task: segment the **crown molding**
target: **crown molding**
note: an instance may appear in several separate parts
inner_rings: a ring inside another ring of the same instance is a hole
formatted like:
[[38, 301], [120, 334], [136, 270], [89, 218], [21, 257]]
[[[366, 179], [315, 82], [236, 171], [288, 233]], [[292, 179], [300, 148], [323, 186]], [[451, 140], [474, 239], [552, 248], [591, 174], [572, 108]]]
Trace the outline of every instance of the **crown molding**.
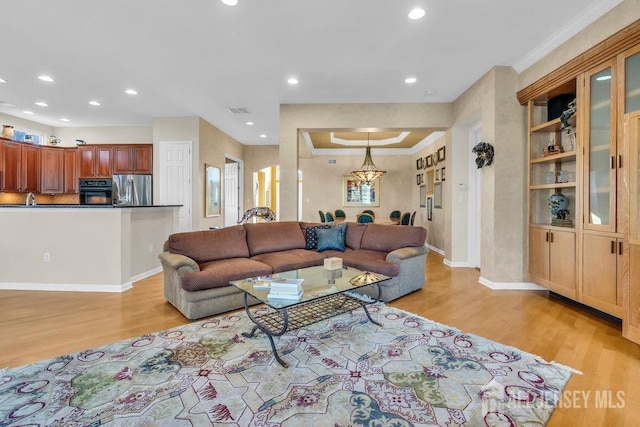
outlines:
[[539, 45], [530, 51], [522, 58], [512, 65], [516, 72], [520, 73], [528, 68], [540, 60], [559, 46], [584, 29], [610, 10], [620, 4], [624, 0], [604, 0], [593, 4], [582, 11], [566, 25], [554, 33]]

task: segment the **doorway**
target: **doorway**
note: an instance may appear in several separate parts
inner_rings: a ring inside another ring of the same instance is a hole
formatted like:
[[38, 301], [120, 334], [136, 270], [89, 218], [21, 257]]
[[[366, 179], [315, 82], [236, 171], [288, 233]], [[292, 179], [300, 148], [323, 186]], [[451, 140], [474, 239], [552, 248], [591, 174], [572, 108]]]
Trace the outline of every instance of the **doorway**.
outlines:
[[236, 225], [242, 213], [242, 179], [243, 175], [242, 170], [243, 164], [241, 160], [229, 155], [225, 155], [224, 193], [224, 227]]

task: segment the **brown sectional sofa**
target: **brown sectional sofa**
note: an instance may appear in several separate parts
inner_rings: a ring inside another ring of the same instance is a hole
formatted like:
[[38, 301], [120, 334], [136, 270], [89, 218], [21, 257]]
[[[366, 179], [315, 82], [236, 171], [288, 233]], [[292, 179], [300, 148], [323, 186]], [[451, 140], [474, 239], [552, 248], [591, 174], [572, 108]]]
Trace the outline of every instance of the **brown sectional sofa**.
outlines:
[[[228, 283], [233, 280], [313, 266], [322, 265], [326, 257], [341, 257], [345, 265], [368, 271], [384, 274], [392, 278], [381, 284], [381, 299], [387, 302], [423, 287], [425, 262], [428, 251], [425, 245], [426, 228], [390, 225], [346, 223], [345, 251], [330, 249], [319, 252], [315, 249], [308, 249], [308, 229], [324, 225], [304, 222], [285, 221], [279, 222], [245, 224], [213, 230], [186, 232], [171, 235], [165, 243], [164, 252], [159, 255], [164, 273], [164, 286], [165, 298], [189, 319], [196, 319], [243, 307], [243, 293]], [[372, 292], [365, 289], [364, 293]]]

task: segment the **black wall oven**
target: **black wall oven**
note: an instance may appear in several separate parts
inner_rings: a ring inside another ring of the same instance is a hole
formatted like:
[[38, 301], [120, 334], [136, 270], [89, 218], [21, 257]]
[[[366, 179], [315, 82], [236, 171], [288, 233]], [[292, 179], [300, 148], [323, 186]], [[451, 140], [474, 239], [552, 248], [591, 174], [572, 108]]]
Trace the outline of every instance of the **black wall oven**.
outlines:
[[113, 205], [112, 192], [112, 178], [81, 178], [79, 182], [80, 192], [80, 205]]

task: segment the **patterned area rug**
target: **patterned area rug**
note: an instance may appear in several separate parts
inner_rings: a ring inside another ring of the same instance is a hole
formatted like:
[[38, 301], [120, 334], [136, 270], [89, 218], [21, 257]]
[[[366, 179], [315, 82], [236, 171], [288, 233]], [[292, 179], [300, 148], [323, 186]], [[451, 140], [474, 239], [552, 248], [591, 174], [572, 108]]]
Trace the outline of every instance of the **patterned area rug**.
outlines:
[[382, 329], [369, 322], [361, 309], [284, 335], [275, 341], [280, 353], [290, 366], [287, 370], [275, 361], [266, 337], [260, 334], [251, 339], [241, 336], [253, 326], [243, 311], [29, 365], [0, 371], [0, 426], [332, 426], [486, 426], [545, 425], [570, 375], [569, 368], [543, 361], [538, 357], [381, 304], [370, 305], [371, 316], [383, 324]]

